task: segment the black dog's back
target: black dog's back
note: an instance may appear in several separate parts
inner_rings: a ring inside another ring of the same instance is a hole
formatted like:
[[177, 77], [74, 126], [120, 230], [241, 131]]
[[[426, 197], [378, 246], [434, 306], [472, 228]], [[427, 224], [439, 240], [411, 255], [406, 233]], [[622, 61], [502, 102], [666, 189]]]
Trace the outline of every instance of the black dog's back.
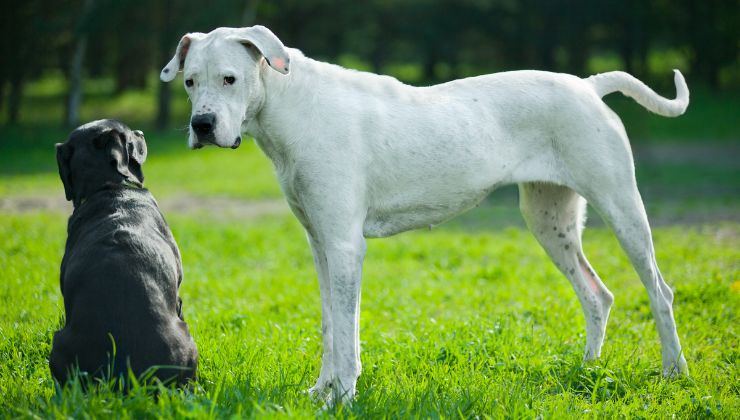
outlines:
[[182, 383], [194, 377], [197, 361], [197, 350], [181, 314], [178, 289], [182, 276], [180, 255], [170, 231], [151, 194], [143, 188], [116, 186], [96, 192], [77, 208], [69, 221], [67, 243], [61, 270], [61, 287], [65, 302], [66, 320], [64, 328], [55, 334], [50, 362], [53, 376], [62, 383], [66, 382], [70, 368], [77, 364], [80, 370], [99, 377], [111, 372], [114, 376], [126, 375], [129, 368], [137, 376], [154, 366], [160, 366], [153, 375], [164, 381], [174, 379]]

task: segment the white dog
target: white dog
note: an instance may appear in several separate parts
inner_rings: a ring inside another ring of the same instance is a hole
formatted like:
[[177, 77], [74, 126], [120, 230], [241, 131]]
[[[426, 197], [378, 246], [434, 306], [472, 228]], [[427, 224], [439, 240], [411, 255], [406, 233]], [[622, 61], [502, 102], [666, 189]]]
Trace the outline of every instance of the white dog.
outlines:
[[307, 231], [320, 281], [322, 305], [323, 358], [319, 379], [309, 392], [329, 403], [352, 400], [360, 370], [359, 322], [361, 273], [367, 238], [388, 236], [412, 229], [438, 224], [472, 207], [501, 185], [519, 184], [522, 213], [531, 231], [573, 286], [584, 310], [587, 331], [585, 360], [599, 357], [613, 297], [584, 256], [580, 242], [587, 199], [614, 231], [647, 290], [661, 340], [664, 375], [688, 373], [672, 313], [673, 294], [658, 270], [649, 225], [637, 187], [630, 145], [623, 126], [616, 114], [600, 98], [618, 90], [656, 114], [673, 117], [684, 113], [690, 97], [682, 74], [675, 70], [676, 100], [664, 99], [631, 75], [616, 71], [582, 79], [572, 75], [535, 71], [515, 71], [469, 78], [429, 87], [411, 87], [391, 77], [349, 70], [307, 58], [298, 50], [286, 48], [268, 28], [257, 26], [247, 28], [219, 28], [209, 33], [187, 33], [180, 41], [174, 57], [161, 72], [161, 79], [169, 83], [181, 69], [192, 106], [189, 146], [195, 149], [209, 143], [224, 147], [239, 147], [243, 130], [252, 136], [273, 163], [290, 207]]

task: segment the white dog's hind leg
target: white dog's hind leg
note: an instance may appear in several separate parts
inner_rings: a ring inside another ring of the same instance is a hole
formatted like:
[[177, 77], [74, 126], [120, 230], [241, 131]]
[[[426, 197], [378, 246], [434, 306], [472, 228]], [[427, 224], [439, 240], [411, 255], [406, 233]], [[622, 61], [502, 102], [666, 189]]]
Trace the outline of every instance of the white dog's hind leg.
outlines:
[[325, 254], [319, 243], [314, 240], [309, 233], [308, 237], [314, 257], [314, 261], [319, 280], [320, 288], [322, 311], [322, 343], [323, 345], [320, 375], [315, 385], [308, 391], [310, 396], [314, 399], [326, 399], [327, 395], [331, 390], [331, 381], [333, 374], [333, 364], [332, 353], [333, 349], [332, 328], [331, 301], [331, 285], [327, 267], [327, 263]]
[[589, 200], [601, 214], [614, 231], [620, 243], [638, 274], [649, 295], [651, 309], [656, 322], [662, 346], [663, 372], [665, 376], [673, 376], [680, 373], [688, 375], [688, 369], [679, 340], [672, 309], [673, 293], [664, 280], [657, 265], [650, 229], [642, 200], [636, 185], [633, 171], [627, 180], [622, 175], [618, 177], [608, 176], [601, 180], [601, 193]]
[[587, 340], [584, 360], [599, 358], [605, 334], [608, 317], [613, 300], [613, 296], [599, 278], [584, 256], [581, 244], [582, 223], [585, 210], [585, 201], [570, 188], [546, 183], [528, 183], [519, 185], [521, 211], [529, 228], [561, 272], [569, 279], [580, 301], [586, 321]]

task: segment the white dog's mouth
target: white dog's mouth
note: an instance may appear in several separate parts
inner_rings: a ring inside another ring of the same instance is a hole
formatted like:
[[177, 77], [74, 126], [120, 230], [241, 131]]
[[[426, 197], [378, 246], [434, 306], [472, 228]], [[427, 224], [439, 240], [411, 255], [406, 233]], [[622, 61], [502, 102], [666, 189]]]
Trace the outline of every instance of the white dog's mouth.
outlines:
[[217, 140], [217, 117], [215, 113], [202, 113], [193, 115], [190, 122], [191, 136], [191, 149], [199, 149], [207, 145], [213, 145], [225, 148], [226, 147], [234, 149], [238, 148], [241, 143], [241, 136], [237, 136], [229, 145], [225, 142]]
[[191, 149], [200, 149], [208, 145], [217, 146], [222, 148], [226, 148], [237, 149], [241, 144], [242, 139], [241, 136], [237, 136], [234, 141], [230, 146], [224, 146], [219, 144], [215, 141], [215, 137], [209, 136], [202, 140], [200, 138], [191, 145]]

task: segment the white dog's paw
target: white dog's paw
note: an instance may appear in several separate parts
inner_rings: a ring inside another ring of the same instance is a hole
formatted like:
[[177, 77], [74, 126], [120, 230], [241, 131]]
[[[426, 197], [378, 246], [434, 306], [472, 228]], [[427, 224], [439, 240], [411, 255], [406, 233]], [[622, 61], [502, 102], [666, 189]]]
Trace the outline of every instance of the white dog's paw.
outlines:
[[319, 380], [316, 385], [315, 385], [306, 392], [314, 402], [324, 402], [323, 409], [328, 409], [332, 408], [338, 403], [345, 405], [351, 405], [356, 394], [355, 387], [353, 386], [349, 389], [340, 386], [336, 386], [333, 384], [339, 384], [339, 381], [325, 381]]
[[331, 398], [332, 394], [331, 382], [328, 380], [324, 380], [320, 378], [314, 386], [307, 390], [307, 393], [311, 399], [315, 402], [323, 401], [326, 403], [328, 398]]
[[600, 349], [599, 349], [595, 347], [587, 347], [585, 351], [584, 350], [583, 361], [585, 362], [589, 362], [597, 360], [600, 358]]
[[675, 378], [683, 376], [689, 377], [688, 365], [682, 353], [676, 360], [668, 363], [664, 363], [663, 372], [664, 377], [671, 378]]
[[[335, 404], [340, 403], [343, 405], [350, 406], [353, 402], [356, 395], [356, 379], [349, 379], [349, 378], [344, 381], [337, 379], [334, 380], [331, 387], [332, 393], [331, 403]], [[333, 405], [326, 404], [330, 407]]]

